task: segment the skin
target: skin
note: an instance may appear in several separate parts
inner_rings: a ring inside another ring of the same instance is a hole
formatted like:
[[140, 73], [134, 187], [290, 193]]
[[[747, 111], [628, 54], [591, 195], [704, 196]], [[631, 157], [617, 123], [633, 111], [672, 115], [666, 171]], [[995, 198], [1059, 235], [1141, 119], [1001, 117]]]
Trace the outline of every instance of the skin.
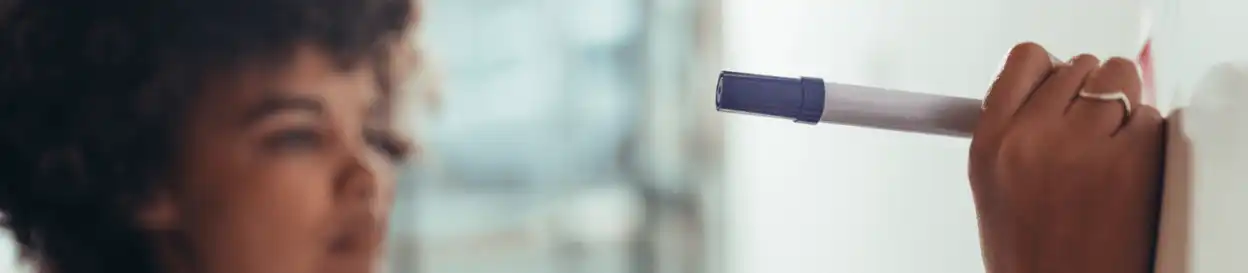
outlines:
[[[1090, 55], [1081, 55], [1069, 61], [1055, 63], [1045, 49], [1035, 44], [1024, 42], [1013, 49], [986, 99], [984, 112], [974, 136], [970, 153], [970, 178], [978, 214], [984, 258], [989, 273], [1069, 272], [1136, 273], [1151, 272], [1158, 215], [1162, 164], [1164, 157], [1163, 117], [1152, 107], [1140, 104], [1140, 81], [1134, 64], [1123, 58], [1113, 58], [1103, 62]], [[1120, 102], [1076, 98], [1079, 90], [1106, 93], [1122, 90], [1131, 98], [1133, 111], [1129, 117]]]
[[[375, 272], [393, 195], [394, 165], [368, 138], [370, 126], [380, 122], [373, 113], [379, 96], [375, 73], [365, 64], [342, 70], [315, 46], [299, 45], [280, 66], [250, 65], [212, 79], [186, 121], [176, 187], [163, 191], [138, 213], [140, 224], [150, 231], [167, 272], [298, 273]], [[1163, 119], [1154, 108], [1137, 104], [1129, 117], [1118, 103], [1074, 98], [1077, 91], [1106, 92], [1125, 91], [1134, 102], [1139, 101], [1139, 78], [1131, 62], [1117, 58], [1104, 62], [1085, 54], [1063, 63], [1054, 63], [1042, 47], [1028, 43], [1014, 48], [985, 101], [985, 111], [972, 143], [970, 177], [978, 211], [986, 266], [992, 273], [1071, 272], [1150, 272], [1159, 194]]]
[[141, 212], [143, 224], [156, 235], [157, 247], [169, 272], [294, 273], [376, 272], [394, 189], [394, 167], [386, 155], [368, 140], [370, 125], [380, 121], [372, 114], [380, 97], [376, 77], [369, 65], [360, 64], [344, 70], [332, 63], [328, 55], [314, 46], [300, 45], [279, 65], [245, 65], [225, 76], [212, 78], [187, 119], [178, 183]]

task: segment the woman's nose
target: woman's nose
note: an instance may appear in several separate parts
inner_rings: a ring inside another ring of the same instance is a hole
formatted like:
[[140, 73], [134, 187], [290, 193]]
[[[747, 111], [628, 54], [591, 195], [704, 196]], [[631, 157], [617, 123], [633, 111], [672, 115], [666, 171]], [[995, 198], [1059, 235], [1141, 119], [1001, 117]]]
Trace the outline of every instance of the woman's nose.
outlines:
[[385, 191], [388, 186], [387, 175], [383, 173], [388, 169], [375, 153], [371, 153], [366, 149], [359, 149], [360, 151], [349, 154], [342, 164], [335, 180], [337, 196], [344, 201], [357, 202], [375, 202], [380, 192]]

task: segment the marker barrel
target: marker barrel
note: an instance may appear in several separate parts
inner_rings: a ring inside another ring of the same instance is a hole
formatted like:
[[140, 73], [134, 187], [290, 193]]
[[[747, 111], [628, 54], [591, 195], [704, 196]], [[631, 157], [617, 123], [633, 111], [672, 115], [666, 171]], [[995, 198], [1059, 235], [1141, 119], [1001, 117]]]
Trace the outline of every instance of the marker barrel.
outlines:
[[966, 138], [970, 137], [981, 112], [981, 100], [836, 83], [825, 83], [822, 79], [810, 77], [792, 78], [759, 75], [725, 71], [720, 76], [716, 94], [716, 103], [718, 111], [761, 115], [789, 119], [805, 124], [827, 123]]

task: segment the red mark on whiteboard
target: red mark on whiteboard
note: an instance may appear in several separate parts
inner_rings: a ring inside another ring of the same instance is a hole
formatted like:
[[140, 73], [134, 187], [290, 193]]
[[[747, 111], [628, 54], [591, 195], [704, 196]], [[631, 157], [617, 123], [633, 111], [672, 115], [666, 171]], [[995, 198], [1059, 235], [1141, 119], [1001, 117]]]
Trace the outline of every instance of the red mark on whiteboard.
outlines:
[[1142, 75], [1141, 75], [1143, 83], [1142, 94], [1142, 104], [1151, 105], [1155, 104], [1156, 89], [1155, 84], [1155, 75], [1153, 61], [1151, 51], [1151, 39], [1147, 39], [1138, 57], [1138, 61]]

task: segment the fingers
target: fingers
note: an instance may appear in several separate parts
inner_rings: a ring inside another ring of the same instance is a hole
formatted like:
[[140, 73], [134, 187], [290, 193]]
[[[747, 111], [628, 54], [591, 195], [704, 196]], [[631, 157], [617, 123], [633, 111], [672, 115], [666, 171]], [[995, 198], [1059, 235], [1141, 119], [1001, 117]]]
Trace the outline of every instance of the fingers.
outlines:
[[1126, 122], [1113, 138], [1123, 140], [1119, 144], [1135, 150], [1144, 158], [1153, 157], [1156, 161], [1149, 162], [1140, 162], [1141, 165], [1135, 165], [1136, 168], [1152, 169], [1159, 173], [1164, 169], [1166, 148], [1166, 121], [1163, 115], [1154, 107], [1147, 105], [1143, 105], [1134, 110]]
[[1050, 54], [1042, 47], [1034, 43], [1027, 42], [1016, 45], [1009, 53], [999, 75], [990, 88], [987, 96], [984, 101], [984, 113], [981, 117], [980, 126], [997, 128], [1006, 123], [1028, 99], [1034, 89], [1049, 75], [1054, 63]]
[[1122, 127], [1117, 133], [1118, 136], [1126, 136], [1145, 143], [1160, 143], [1163, 139], [1165, 132], [1165, 117], [1155, 108], [1148, 105], [1142, 105], [1135, 109]]
[[[1133, 62], [1122, 58], [1112, 58], [1089, 76], [1084, 84], [1082, 90], [1087, 95], [1092, 96], [1101, 95], [1100, 99], [1088, 97], [1081, 97], [1074, 100], [1066, 113], [1067, 123], [1077, 130], [1085, 130], [1091, 133], [1108, 136], [1116, 133], [1128, 120], [1127, 106], [1134, 110], [1141, 108], [1139, 103], [1141, 94], [1141, 82], [1136, 68]], [[1128, 100], [1112, 99], [1114, 94], [1123, 93]]]
[[1093, 55], [1083, 54], [1075, 57], [1067, 64], [1059, 65], [1055, 72], [1041, 85], [1037, 89], [1032, 97], [1020, 111], [1031, 117], [1056, 120], [1066, 112], [1071, 102], [1076, 96], [1077, 92], [1084, 84], [1089, 75], [1100, 66], [1100, 60]]

